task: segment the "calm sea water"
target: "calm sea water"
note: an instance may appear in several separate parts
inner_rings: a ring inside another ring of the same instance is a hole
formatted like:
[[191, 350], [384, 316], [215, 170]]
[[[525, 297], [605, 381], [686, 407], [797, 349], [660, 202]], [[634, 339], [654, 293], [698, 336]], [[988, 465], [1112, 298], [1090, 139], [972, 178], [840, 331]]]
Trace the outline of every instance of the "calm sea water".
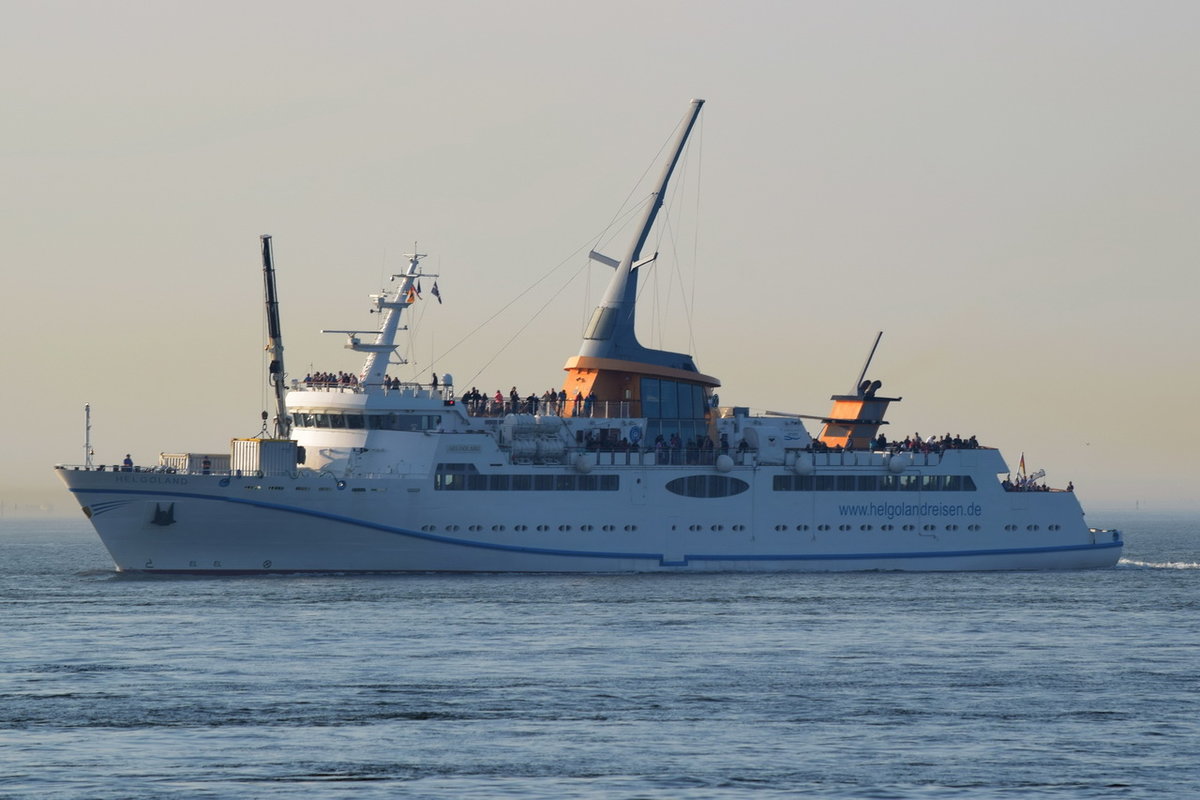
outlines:
[[1077, 573], [835, 574], [731, 576], [428, 576], [189, 578], [119, 576], [84, 521], [0, 521], [0, 798], [464, 798], [721, 798], [805, 796], [839, 798], [1190, 798], [1200, 795], [1200, 521], [1142, 514], [1112, 520], [1127, 532], [1126, 558], [1116, 570]]

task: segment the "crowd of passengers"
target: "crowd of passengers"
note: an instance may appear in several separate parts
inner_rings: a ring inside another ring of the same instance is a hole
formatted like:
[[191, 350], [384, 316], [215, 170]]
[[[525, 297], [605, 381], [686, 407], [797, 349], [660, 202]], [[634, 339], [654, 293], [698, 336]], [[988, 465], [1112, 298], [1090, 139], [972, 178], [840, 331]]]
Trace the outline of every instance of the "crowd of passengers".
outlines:
[[900, 441], [889, 442], [885, 435], [881, 432], [872, 443], [872, 449], [877, 452], [887, 452], [938, 453], [952, 449], [976, 449], [980, 446], [975, 435], [965, 439], [956, 434], [952, 436], [948, 433], [941, 437], [931, 435], [923, 440], [919, 432]]
[[[916, 453], [939, 453], [951, 449], [976, 449], [980, 446], [974, 434], [966, 440], [957, 435], [952, 436], [948, 433], [943, 437], [931, 436], [923, 440], [919, 433], [897, 441], [890, 441], [881, 433], [870, 442], [869, 449], [873, 452], [899, 453], [903, 452]], [[853, 452], [853, 445], [837, 445], [831, 446], [819, 440], [813, 440], [805, 449], [810, 452]]]
[[474, 387], [460, 398], [472, 416], [502, 416], [509, 413], [532, 414], [563, 415], [569, 411], [572, 416], [591, 417], [597, 405], [596, 395], [592, 392], [585, 396], [578, 391], [572, 399], [564, 389], [558, 390], [548, 389], [540, 395], [533, 393], [523, 397], [514, 385], [506, 396], [499, 388], [490, 397]]
[[358, 375], [346, 372], [318, 372], [306, 374], [303, 383], [306, 388], [358, 387], [359, 383]]
[[[330, 372], [319, 372], [307, 374], [303, 380], [304, 388], [357, 388], [361, 384], [358, 375], [351, 373], [340, 371], [336, 373]], [[402, 386], [401, 379], [384, 376], [383, 387], [388, 390], [399, 390]], [[435, 390], [439, 387], [436, 375], [432, 379], [431, 387]]]
[[[1001, 482], [1005, 491], [1016, 492], [1049, 492], [1054, 490], [1042, 483], [1038, 483], [1037, 479], [1027, 476], [1019, 476], [1015, 481], [1009, 476]], [[1069, 481], [1065, 491], [1070, 492], [1074, 491], [1073, 482]]]

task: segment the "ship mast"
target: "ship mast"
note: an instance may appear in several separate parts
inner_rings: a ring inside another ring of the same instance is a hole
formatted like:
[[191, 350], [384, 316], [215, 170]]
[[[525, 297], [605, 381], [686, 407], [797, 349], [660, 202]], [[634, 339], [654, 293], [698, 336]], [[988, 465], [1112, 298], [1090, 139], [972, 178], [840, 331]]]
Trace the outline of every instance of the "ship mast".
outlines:
[[268, 344], [266, 350], [270, 353], [269, 374], [268, 379], [274, 391], [276, 403], [275, 436], [280, 439], [289, 439], [291, 432], [291, 420], [287, 413], [285, 398], [286, 389], [282, 339], [271, 244], [271, 235], [260, 235], [265, 292], [266, 315], [268, 330]]
[[620, 262], [594, 253], [593, 258], [614, 267], [616, 271], [609, 284], [604, 298], [593, 314], [584, 337], [584, 345], [580, 352], [581, 356], [604, 357], [628, 357], [643, 350], [637, 341], [634, 329], [637, 291], [637, 269], [652, 260], [640, 261], [641, 253], [664, 201], [667, 186], [705, 101], [694, 98], [680, 126], [669, 158], [665, 164], [657, 185], [646, 206], [637, 236], [633, 239], [624, 258]]
[[91, 414], [90, 403], [85, 403], [85, 441], [84, 445], [85, 455], [85, 469], [91, 470], [93, 466], [93, 451], [91, 439]]

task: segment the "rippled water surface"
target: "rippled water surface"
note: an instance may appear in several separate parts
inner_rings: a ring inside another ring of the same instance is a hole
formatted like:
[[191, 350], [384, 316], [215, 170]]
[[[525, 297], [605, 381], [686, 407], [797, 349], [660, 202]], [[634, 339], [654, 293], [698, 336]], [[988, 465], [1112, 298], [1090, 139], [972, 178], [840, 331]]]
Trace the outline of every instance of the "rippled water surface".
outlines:
[[1200, 796], [1200, 526], [1195, 519], [1141, 514], [1118, 520], [1127, 535], [1126, 557], [1116, 570], [1067, 573], [879, 573], [728, 576], [331, 576], [199, 578], [119, 576], [84, 521], [0, 521], [0, 664], [0, 798], [298, 797], [731, 798], [747, 797], [930, 798], [1046, 797], [1189, 798]]

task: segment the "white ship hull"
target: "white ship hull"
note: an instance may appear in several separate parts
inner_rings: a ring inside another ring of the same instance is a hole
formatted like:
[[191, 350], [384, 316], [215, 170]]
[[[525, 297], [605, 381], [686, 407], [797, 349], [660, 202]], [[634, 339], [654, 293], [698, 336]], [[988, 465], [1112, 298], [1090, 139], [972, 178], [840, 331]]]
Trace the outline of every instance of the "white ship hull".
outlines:
[[1118, 533], [1088, 529], [1072, 493], [967, 493], [953, 498], [887, 493], [828, 492], [801, 497], [762, 490], [718, 500], [680, 498], [642, 488], [661, 485], [683, 473], [666, 467], [626, 470], [621, 475], [622, 490], [599, 504], [593, 492], [569, 492], [539, 497], [481, 492], [436, 492], [429, 480], [385, 478], [338, 482], [312, 477], [251, 478], [64, 470], [59, 472], [84, 508], [120, 571], [175, 573], [356, 572], [710, 572], [906, 570], [916, 571], [1081, 569], [1111, 567], [1119, 560], [1122, 544]]

